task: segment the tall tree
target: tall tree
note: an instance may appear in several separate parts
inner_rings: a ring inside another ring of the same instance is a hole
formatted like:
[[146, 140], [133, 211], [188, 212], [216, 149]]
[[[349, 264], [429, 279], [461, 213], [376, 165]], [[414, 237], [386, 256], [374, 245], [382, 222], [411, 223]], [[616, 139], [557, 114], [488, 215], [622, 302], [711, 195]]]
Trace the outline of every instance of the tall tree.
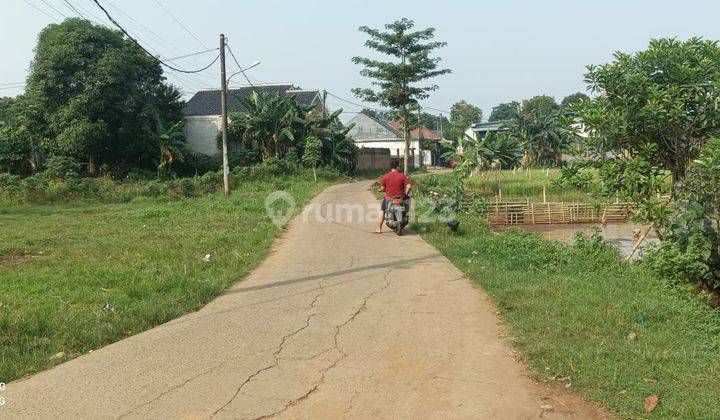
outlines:
[[450, 69], [438, 69], [440, 58], [429, 57], [431, 52], [446, 45], [444, 42], [430, 41], [434, 38], [435, 28], [429, 28], [413, 32], [414, 21], [405, 18], [385, 25], [386, 32], [363, 26], [358, 29], [370, 37], [364, 46], [396, 59], [392, 61], [383, 61], [362, 57], [354, 57], [351, 61], [364, 67], [359, 74], [374, 80], [370, 83], [376, 88], [357, 88], [352, 90], [356, 96], [366, 101], [380, 104], [397, 111], [402, 119], [405, 145], [404, 156], [404, 171], [408, 173], [409, 151], [410, 147], [409, 128], [411, 117], [410, 112], [413, 106], [417, 106], [418, 101], [429, 97], [429, 93], [437, 89], [438, 85], [417, 85], [427, 80], [450, 72]]
[[464, 100], [462, 100], [452, 105], [450, 112], [450, 124], [451, 122], [450, 132], [452, 141], [456, 141], [464, 136], [465, 131], [474, 123], [479, 123], [482, 119], [482, 111], [480, 108], [469, 103]]
[[48, 26], [40, 33], [27, 84], [27, 100], [37, 111], [43, 129], [40, 146], [45, 155], [56, 155], [72, 157], [85, 164], [91, 174], [100, 166], [113, 167], [153, 167], [157, 148], [156, 116], [169, 125], [182, 119], [182, 106], [178, 89], [165, 85], [162, 70], [156, 59], [147, 55], [133, 42], [124, 38], [122, 33], [81, 19], [67, 19], [62, 23]]
[[501, 103], [494, 107], [489, 117], [489, 122], [506, 121], [511, 120], [517, 117], [518, 115], [520, 104], [516, 101], [512, 101], [508, 103]]

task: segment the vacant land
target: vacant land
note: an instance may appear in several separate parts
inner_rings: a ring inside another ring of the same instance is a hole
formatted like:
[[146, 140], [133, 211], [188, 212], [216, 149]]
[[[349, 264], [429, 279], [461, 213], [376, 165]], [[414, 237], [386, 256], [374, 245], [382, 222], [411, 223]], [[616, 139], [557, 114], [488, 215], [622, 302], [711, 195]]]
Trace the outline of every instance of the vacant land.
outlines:
[[644, 413], [643, 402], [646, 397], [657, 395], [660, 402], [652, 413], [661, 417], [690, 418], [720, 418], [720, 400], [716, 397], [720, 384], [720, 314], [685, 290], [676, 290], [650, 276], [641, 265], [622, 262], [615, 250], [589, 239], [570, 247], [548, 241], [536, 234], [516, 231], [493, 235], [480, 216], [462, 216], [460, 231], [453, 235], [442, 223], [420, 226], [424, 238], [428, 240], [492, 296], [507, 324], [509, 336], [528, 362], [533, 377], [575, 390], [624, 417], [637, 417]]
[[269, 192], [282, 189], [292, 194], [300, 205], [328, 185], [328, 181], [312, 182], [312, 174], [271, 181], [254, 181], [241, 184], [229, 199], [217, 194], [191, 199], [141, 198], [125, 204], [80, 204], [4, 206], [0, 208], [0, 382], [8, 382], [159, 324], [202, 306], [230, 285], [240, 279], [267, 254], [267, 250], [280, 231], [266, 216], [265, 200]]

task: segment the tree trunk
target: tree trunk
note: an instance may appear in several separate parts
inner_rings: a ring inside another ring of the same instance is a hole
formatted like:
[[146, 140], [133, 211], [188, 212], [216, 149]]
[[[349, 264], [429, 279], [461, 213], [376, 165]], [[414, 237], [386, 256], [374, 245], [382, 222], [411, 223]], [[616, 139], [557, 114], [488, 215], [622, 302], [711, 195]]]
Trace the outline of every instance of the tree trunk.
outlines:
[[317, 182], [317, 180], [316, 169], [313, 165], [312, 171], [313, 169], [314, 181]]
[[407, 127], [408, 121], [408, 115], [407, 108], [403, 106], [403, 123], [404, 145], [404, 158], [403, 167], [405, 175], [409, 174], [409, 156], [410, 142], [408, 126]]

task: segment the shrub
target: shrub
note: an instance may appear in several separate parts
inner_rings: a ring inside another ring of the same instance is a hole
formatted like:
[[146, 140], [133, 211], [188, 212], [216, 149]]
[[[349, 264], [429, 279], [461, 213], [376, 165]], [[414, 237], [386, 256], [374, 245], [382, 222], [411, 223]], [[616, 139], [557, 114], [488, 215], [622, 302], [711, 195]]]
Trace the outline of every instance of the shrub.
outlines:
[[678, 198], [671, 207], [672, 215], [666, 218], [660, 229], [663, 239], [659, 248], [651, 253], [647, 258], [649, 266], [659, 275], [673, 281], [686, 281], [702, 284], [712, 290], [720, 291], [720, 139], [713, 139], [708, 142], [699, 159], [690, 165], [684, 183], [676, 189]]
[[49, 158], [45, 161], [45, 172], [54, 179], [65, 179], [75, 177], [78, 175], [80, 166], [76, 160], [70, 157], [57, 155]]

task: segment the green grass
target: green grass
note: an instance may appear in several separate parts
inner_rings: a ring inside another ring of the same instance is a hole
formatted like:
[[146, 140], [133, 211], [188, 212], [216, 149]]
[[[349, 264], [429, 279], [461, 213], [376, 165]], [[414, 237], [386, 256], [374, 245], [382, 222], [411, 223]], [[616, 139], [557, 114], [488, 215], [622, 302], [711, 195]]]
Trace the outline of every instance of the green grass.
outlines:
[[467, 180], [466, 189], [467, 193], [476, 193], [492, 197], [498, 196], [501, 190], [503, 199], [515, 200], [524, 200], [528, 198], [532, 201], [542, 201], [543, 186], [545, 186], [547, 201], [560, 202], [591, 202], [596, 201], [585, 192], [570, 188], [554, 185], [553, 181], [558, 179], [559, 173], [558, 169], [550, 169], [546, 175], [546, 169], [531, 169], [527, 171], [518, 169], [514, 174], [512, 170], [504, 170], [491, 173], [487, 182], [485, 182], [481, 173]]
[[[270, 181], [243, 182], [228, 199], [218, 193], [194, 199], [140, 198], [126, 204], [94, 204], [90, 203], [0, 206], [0, 382], [8, 382], [165, 322], [202, 306], [245, 275], [266, 256], [269, 247], [281, 231], [267, 219], [264, 202], [268, 193], [281, 188], [289, 191], [301, 205], [329, 184], [329, 180], [312, 183], [310, 175]], [[209, 262], [202, 261], [207, 253], [212, 256]], [[65, 357], [52, 358], [61, 351]]]
[[[490, 233], [484, 221], [472, 216], [463, 216], [459, 233], [453, 234], [442, 224], [431, 224], [419, 228], [424, 237], [491, 295], [507, 325], [509, 337], [527, 361], [532, 376], [538, 380], [562, 384], [571, 383], [570, 389], [581, 393], [586, 399], [595, 401], [623, 418], [644, 417], [643, 400], [648, 396], [658, 394], [661, 402], [650, 416], [661, 418], [720, 418], [720, 314], [684, 290], [677, 290], [655, 279], [639, 264], [624, 263], [613, 249], [588, 242], [572, 247], [550, 242], [536, 234], [514, 231], [498, 235]], [[630, 332], [638, 334], [634, 341], [626, 339]]]

